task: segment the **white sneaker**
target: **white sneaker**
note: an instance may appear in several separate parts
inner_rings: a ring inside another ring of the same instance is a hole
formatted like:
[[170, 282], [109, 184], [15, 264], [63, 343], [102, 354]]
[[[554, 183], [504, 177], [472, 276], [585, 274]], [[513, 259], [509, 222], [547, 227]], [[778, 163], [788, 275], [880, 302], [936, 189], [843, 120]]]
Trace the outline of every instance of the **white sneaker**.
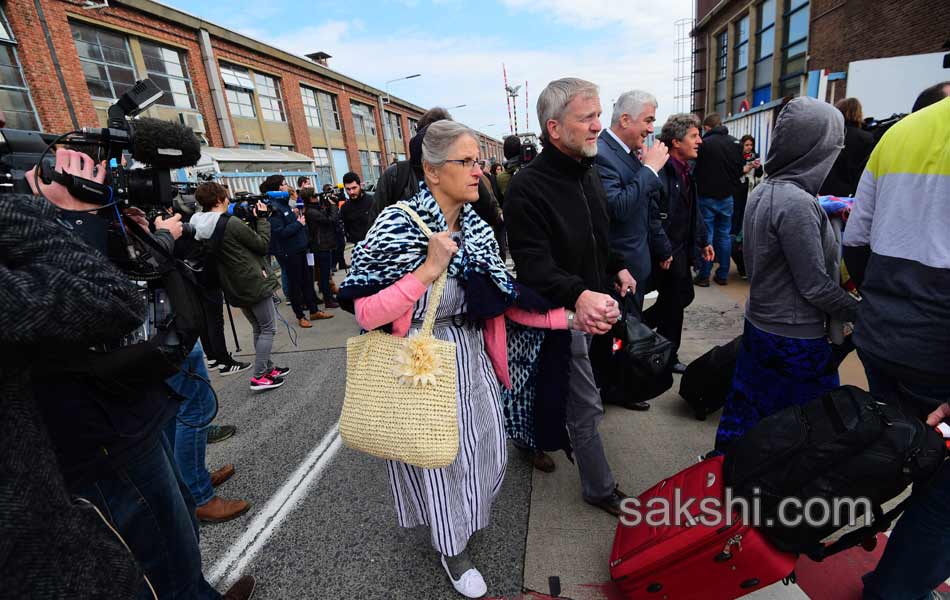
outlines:
[[457, 580], [453, 579], [451, 572], [446, 564], [444, 555], [440, 555], [440, 560], [456, 591], [466, 597], [475, 599], [483, 597], [487, 592], [487, 586], [480, 572], [474, 568], [468, 570]]

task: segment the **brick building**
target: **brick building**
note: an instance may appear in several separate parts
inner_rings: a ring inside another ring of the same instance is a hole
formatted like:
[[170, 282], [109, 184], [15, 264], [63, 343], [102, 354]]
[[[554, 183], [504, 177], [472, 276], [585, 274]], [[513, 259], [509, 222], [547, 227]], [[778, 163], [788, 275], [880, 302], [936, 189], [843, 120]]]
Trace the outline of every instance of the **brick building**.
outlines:
[[[694, 39], [692, 110], [701, 115], [715, 110], [725, 116], [739, 113], [745, 104], [754, 109], [790, 95], [809, 94], [833, 101], [844, 97], [850, 63], [862, 60], [940, 52], [950, 37], [950, 1], [940, 0], [696, 0], [696, 24], [692, 34]], [[830, 74], [835, 85], [818, 86], [822, 76], [827, 81]]]
[[[8, 127], [56, 132], [104, 125], [108, 106], [137, 80], [149, 77], [167, 93], [145, 114], [154, 117], [180, 121], [193, 127], [210, 147], [296, 152], [311, 159], [322, 182], [338, 182], [346, 170], [353, 170], [372, 183], [393, 157], [403, 160], [408, 154], [408, 143], [425, 108], [392, 96], [328, 68], [329, 55], [319, 51], [302, 58], [150, 0], [121, 0], [103, 8], [85, 9], [79, 0], [7, 0], [0, 4], [0, 106], [8, 117]], [[501, 159], [501, 141], [479, 133], [483, 158]]]

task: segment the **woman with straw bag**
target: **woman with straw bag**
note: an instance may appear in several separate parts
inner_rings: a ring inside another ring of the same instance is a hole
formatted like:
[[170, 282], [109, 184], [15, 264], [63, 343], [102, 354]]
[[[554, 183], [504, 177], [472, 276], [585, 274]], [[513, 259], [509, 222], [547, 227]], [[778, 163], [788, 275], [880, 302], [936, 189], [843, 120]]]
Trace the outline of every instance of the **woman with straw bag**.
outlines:
[[[550, 310], [550, 305], [513, 281], [501, 259], [492, 229], [476, 215], [470, 203], [477, 201], [482, 164], [476, 134], [466, 126], [452, 121], [438, 121], [425, 129], [423, 145], [424, 184], [413, 199], [383, 209], [364, 241], [354, 248], [349, 274], [341, 286], [340, 297], [344, 305], [353, 303], [358, 323], [383, 343], [379, 328], [389, 328], [393, 337], [413, 336], [403, 346], [423, 345], [384, 366], [364, 353], [362, 363], [349, 351], [347, 396], [340, 428], [347, 443], [382, 457], [394, 454], [350, 443], [357, 433], [377, 435], [378, 440], [390, 436], [383, 422], [378, 431], [344, 432], [344, 422], [360, 421], [352, 412], [358, 396], [367, 397], [366, 377], [353, 369], [366, 369], [381, 374], [370, 379], [380, 385], [375, 401], [382, 404], [393, 397], [382, 384], [389, 372], [388, 390], [405, 384], [423, 393], [428, 385], [436, 388], [453, 379], [458, 446], [450, 463], [440, 468], [425, 468], [399, 460], [389, 460], [388, 467], [399, 525], [408, 528], [425, 525], [455, 589], [468, 598], [479, 598], [488, 591], [466, 548], [474, 532], [488, 525], [492, 503], [501, 486], [507, 463], [506, 436], [500, 398], [500, 385], [509, 386], [505, 318], [535, 328], [566, 329], [569, 319], [565, 309]], [[454, 365], [441, 365], [439, 357], [444, 355], [444, 341], [454, 343]], [[419, 441], [407, 440], [406, 452]]]

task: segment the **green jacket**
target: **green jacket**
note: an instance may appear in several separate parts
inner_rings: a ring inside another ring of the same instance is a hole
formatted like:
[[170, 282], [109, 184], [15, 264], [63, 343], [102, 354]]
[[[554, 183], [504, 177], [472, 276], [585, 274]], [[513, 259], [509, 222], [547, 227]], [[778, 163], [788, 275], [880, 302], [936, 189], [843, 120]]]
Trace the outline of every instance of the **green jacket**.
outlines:
[[506, 165], [503, 171], [496, 175], [496, 182], [503, 196], [506, 193], [512, 177], [521, 167], [520, 163], [515, 163], [517, 164]]
[[270, 224], [266, 218], [258, 218], [256, 232], [238, 218], [233, 217], [228, 220], [217, 257], [218, 274], [222, 289], [229, 304], [241, 308], [249, 308], [266, 298], [270, 298], [280, 284], [276, 276], [271, 270], [267, 256], [271, 233]]

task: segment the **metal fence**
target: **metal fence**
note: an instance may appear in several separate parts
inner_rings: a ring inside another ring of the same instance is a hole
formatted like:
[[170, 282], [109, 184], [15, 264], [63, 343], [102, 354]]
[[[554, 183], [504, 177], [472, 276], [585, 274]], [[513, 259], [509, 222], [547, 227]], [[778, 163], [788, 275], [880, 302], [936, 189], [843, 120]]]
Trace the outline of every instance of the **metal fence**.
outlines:
[[296, 188], [297, 177], [304, 176], [310, 178], [315, 188], [319, 190], [325, 182], [332, 184], [332, 181], [323, 181], [317, 171], [285, 171], [265, 172], [260, 172], [223, 172], [216, 174], [216, 177], [227, 183], [232, 193], [241, 192], [259, 193], [259, 186], [269, 176], [276, 174], [283, 175], [290, 186]]

